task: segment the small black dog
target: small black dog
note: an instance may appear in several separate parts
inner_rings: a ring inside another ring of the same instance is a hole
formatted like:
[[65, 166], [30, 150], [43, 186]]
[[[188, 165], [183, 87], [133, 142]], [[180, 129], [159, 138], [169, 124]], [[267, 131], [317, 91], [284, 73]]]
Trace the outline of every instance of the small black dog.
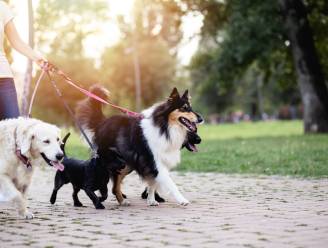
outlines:
[[[69, 133], [63, 138], [63, 143], [61, 147], [64, 153], [64, 159], [62, 163], [65, 167], [64, 171], [57, 171], [54, 182], [54, 188], [50, 200], [51, 204], [55, 204], [58, 190], [65, 184], [71, 183], [73, 187], [73, 196], [74, 206], [79, 207], [83, 206], [78, 197], [78, 193], [82, 188], [92, 201], [96, 209], [102, 209], [106, 208], [100, 203], [107, 199], [108, 193], [107, 185], [113, 174], [125, 167], [125, 162], [115, 149], [109, 149], [109, 153], [106, 153], [106, 157], [101, 157], [95, 158], [95, 163], [90, 159], [85, 161], [72, 158], [67, 158], [65, 151], [65, 145], [70, 133]], [[93, 191], [100, 190], [101, 197], [98, 197]]]
[[[201, 143], [201, 139], [199, 135], [197, 134], [197, 130], [196, 132], [188, 132], [187, 134], [187, 138], [181, 149], [185, 148], [191, 152], [196, 152], [198, 151], [196, 145]], [[155, 200], [158, 202], [165, 202], [165, 198], [164, 200], [156, 191], [155, 194]], [[147, 199], [148, 195], [148, 191], [147, 186], [141, 195], [142, 199]]]

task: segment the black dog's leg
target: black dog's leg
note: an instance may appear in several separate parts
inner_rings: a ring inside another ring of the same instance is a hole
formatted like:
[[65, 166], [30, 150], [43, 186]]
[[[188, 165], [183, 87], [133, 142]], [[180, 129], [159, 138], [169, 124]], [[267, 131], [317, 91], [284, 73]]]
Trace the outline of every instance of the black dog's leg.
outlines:
[[99, 197], [99, 201], [102, 202], [106, 200], [108, 196], [108, 190], [107, 185], [105, 186], [99, 190], [101, 195], [101, 197]]
[[166, 202], [165, 201], [165, 199], [161, 197], [158, 193], [158, 192], [155, 191], [155, 200], [160, 203]]
[[[165, 198], [164, 200], [156, 191], [155, 193], [155, 199], [156, 201], [161, 203], [165, 202]], [[144, 191], [143, 191], [141, 195], [142, 199], [147, 199], [148, 195], [147, 188], [147, 186]]]
[[92, 201], [96, 209], [105, 209], [105, 208], [101, 203], [98, 197], [93, 191], [88, 188], [86, 188], [85, 191], [88, 196]]
[[73, 186], [73, 192], [72, 196], [75, 208], [76, 207], [83, 207], [83, 204], [79, 201], [78, 194], [78, 193], [80, 190], [81, 189], [75, 186]]
[[147, 199], [148, 195], [147, 188], [147, 186], [143, 192], [142, 191], [141, 198], [143, 199]]
[[50, 203], [53, 204], [56, 202], [57, 193], [60, 188], [64, 185], [64, 183], [61, 177], [60, 172], [57, 172], [55, 177], [54, 188], [50, 199]]

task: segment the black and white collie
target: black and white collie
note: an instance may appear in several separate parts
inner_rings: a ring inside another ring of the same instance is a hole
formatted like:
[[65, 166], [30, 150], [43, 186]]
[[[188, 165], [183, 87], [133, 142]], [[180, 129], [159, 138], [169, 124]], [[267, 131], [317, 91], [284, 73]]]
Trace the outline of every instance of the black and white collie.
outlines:
[[[125, 169], [119, 174], [114, 177], [114, 181], [113, 192], [120, 204], [128, 204], [122, 194], [120, 187], [122, 181], [125, 176], [134, 170], [148, 183], [148, 191], [147, 204], [153, 206], [158, 204], [154, 197], [156, 189], [162, 192], [171, 194], [179, 205], [187, 205], [189, 202], [180, 192], [170, 176], [168, 172], [180, 162], [180, 150], [187, 137], [187, 132], [197, 132], [196, 124], [203, 122], [202, 117], [193, 111], [189, 99], [188, 90], [181, 96], [175, 87], [166, 101], [156, 104], [142, 112], [144, 117], [141, 119], [124, 115], [117, 115], [107, 118], [102, 114], [102, 105], [98, 102], [90, 98], [86, 99], [79, 104], [76, 111], [77, 119], [92, 137], [90, 137], [98, 148], [98, 153], [100, 157], [105, 156], [109, 149], [114, 148], [120, 153], [127, 164]], [[92, 92], [104, 98], [108, 97], [105, 90], [96, 86], [91, 89]]]

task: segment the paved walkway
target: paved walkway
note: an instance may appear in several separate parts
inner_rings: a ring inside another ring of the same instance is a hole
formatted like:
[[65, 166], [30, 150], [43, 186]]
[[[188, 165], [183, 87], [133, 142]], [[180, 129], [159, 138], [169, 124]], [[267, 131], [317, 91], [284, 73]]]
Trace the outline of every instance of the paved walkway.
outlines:
[[137, 176], [133, 175], [126, 179], [124, 187], [132, 205], [128, 207], [118, 207], [116, 202], [112, 196], [105, 202], [106, 210], [95, 210], [82, 191], [79, 198], [87, 206], [83, 208], [73, 208], [71, 197], [72, 190], [70, 185], [64, 186], [58, 195], [57, 202], [53, 207], [48, 202], [52, 188], [54, 171], [47, 169], [36, 173], [34, 182], [30, 190], [30, 207], [37, 218], [30, 220], [17, 220], [15, 210], [8, 205], [0, 205], [0, 248], [37, 247], [150, 247], [287, 247], [328, 247], [328, 180], [300, 180], [277, 177], [255, 177], [230, 176], [219, 174], [172, 174], [175, 180], [192, 204], [186, 207], [177, 206], [172, 202], [162, 204], [158, 207], [147, 207], [145, 201], [140, 199], [139, 196], [143, 188]]

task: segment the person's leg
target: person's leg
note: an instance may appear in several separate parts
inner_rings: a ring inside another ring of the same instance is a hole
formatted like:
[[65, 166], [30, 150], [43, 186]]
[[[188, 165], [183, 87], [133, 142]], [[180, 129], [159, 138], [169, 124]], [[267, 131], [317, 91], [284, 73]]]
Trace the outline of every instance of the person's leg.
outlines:
[[20, 115], [18, 106], [17, 95], [13, 78], [0, 78], [0, 120], [11, 118], [16, 118]]

